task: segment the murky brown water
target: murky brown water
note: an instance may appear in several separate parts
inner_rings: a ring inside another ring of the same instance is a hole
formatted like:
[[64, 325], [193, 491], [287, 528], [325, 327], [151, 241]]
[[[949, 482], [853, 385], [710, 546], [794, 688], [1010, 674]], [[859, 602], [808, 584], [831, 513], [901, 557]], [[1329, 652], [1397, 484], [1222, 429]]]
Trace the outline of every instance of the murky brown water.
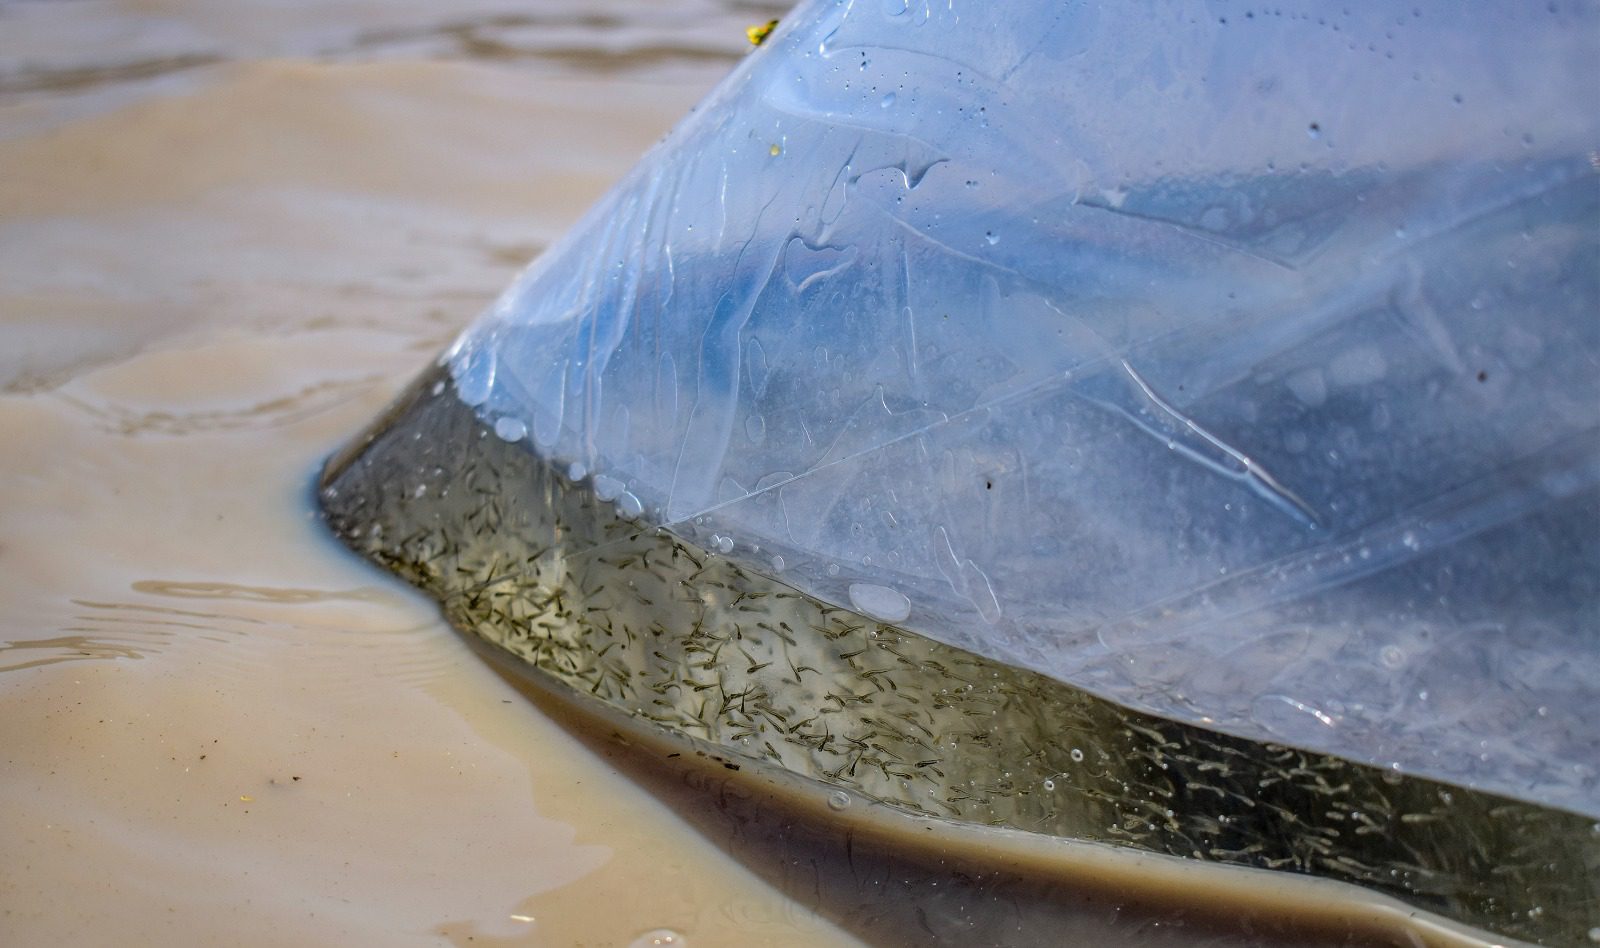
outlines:
[[[820, 945], [854, 940], [810, 908], [826, 899], [875, 941], [915, 940], [927, 906], [960, 917], [966, 904], [932, 898], [956, 849], [901, 861], [827, 852], [826, 830], [763, 822], [763, 803], [731, 790], [648, 779], [611, 750], [576, 739], [482, 662], [421, 598], [337, 548], [312, 516], [308, 488], [320, 460], [373, 416], [537, 251], [549, 243], [724, 73], [767, 8], [746, 4], [323, 3], [0, 0], [0, 854], [0, 941], [8, 944], [333, 943]], [[1134, 943], [1187, 943], [1148, 919], [1123, 927]], [[1102, 893], [1084, 933], [1108, 931], [1121, 909]], [[723, 822], [690, 819], [701, 794]], [[811, 893], [768, 885], [813, 874]]]
[[[628, 23], [609, 26], [546, 7], [547, 28], [503, 3], [441, 11], [436, 4], [0, 3], [0, 755], [0, 943], [434, 943], [500, 936], [518, 943], [620, 945], [665, 927], [703, 944], [841, 942], [841, 934], [759, 881], [531, 706], [469, 652], [431, 606], [337, 549], [309, 515], [307, 484], [321, 458], [376, 411], [536, 250], [553, 238], [721, 75], [747, 16], [634, 4]], [[474, 32], [539, 48], [486, 61], [465, 56], [458, 37]]]

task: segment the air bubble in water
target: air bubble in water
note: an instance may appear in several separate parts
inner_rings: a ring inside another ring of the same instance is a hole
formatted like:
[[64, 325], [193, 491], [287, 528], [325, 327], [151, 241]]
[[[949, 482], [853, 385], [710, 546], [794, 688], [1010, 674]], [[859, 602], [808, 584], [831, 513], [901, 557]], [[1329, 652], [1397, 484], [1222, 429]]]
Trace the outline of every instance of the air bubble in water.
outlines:
[[891, 91], [883, 96], [880, 102], [880, 107], [886, 109], [887, 109], [893, 106], [896, 100], [896, 94]]
[[1078, 748], [1071, 748], [1069, 755], [1074, 762], [1082, 762], [1085, 756], [1083, 751]]
[[900, 622], [907, 618], [910, 612], [910, 601], [905, 595], [889, 587], [873, 584], [858, 583], [850, 585], [848, 592], [851, 602], [857, 611], [883, 622]]
[[568, 479], [574, 482], [581, 482], [587, 475], [587, 469], [583, 463], [579, 462], [573, 462], [568, 469]]
[[616, 501], [616, 508], [619, 515], [625, 519], [632, 520], [641, 515], [643, 510], [642, 504], [638, 498], [631, 492], [624, 490], [618, 497]]
[[508, 416], [497, 419], [494, 425], [495, 434], [504, 441], [513, 443], [523, 440], [527, 434], [526, 425], [518, 419]]
[[771, 566], [774, 572], [782, 572], [786, 565], [784, 557], [780, 555], [774, 555], [771, 559]]
[[732, 553], [735, 544], [732, 538], [727, 536], [720, 536], [716, 538], [717, 550], [724, 554]]
[[849, 807], [851, 802], [851, 797], [845, 790], [834, 790], [829, 794], [827, 802], [830, 809], [837, 811], [842, 811]]

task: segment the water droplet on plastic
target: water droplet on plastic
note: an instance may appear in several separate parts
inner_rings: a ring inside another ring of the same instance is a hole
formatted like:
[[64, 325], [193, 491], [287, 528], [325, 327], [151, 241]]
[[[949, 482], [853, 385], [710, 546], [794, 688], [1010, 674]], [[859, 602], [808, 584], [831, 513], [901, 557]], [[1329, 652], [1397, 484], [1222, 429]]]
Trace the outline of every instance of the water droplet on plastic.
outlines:
[[494, 425], [495, 434], [504, 441], [515, 443], [524, 439], [527, 434], [526, 425], [518, 419], [507, 416], [497, 419]]
[[1405, 652], [1397, 646], [1390, 645], [1383, 647], [1380, 651], [1380, 661], [1388, 668], [1398, 668], [1404, 664], [1406, 659]]
[[720, 536], [716, 538], [717, 550], [724, 554], [732, 553], [735, 545], [733, 539], [727, 536]]
[[826, 573], [830, 576], [838, 576], [840, 571], [838, 564], [829, 564], [826, 569]]
[[900, 622], [907, 618], [910, 612], [910, 601], [906, 596], [890, 587], [865, 583], [857, 583], [850, 586], [848, 592], [852, 604], [859, 612], [883, 622]]
[[993, 245], [997, 244], [1000, 238], [999, 235], [991, 231], [985, 233], [985, 238], [988, 244]]
[[1276, 735], [1291, 740], [1315, 740], [1325, 733], [1322, 729], [1336, 727], [1338, 723], [1330, 713], [1314, 706], [1283, 694], [1270, 694], [1257, 697], [1252, 704], [1251, 715], [1254, 720]]
[[842, 811], [849, 807], [851, 803], [851, 797], [846, 791], [840, 790], [834, 790], [828, 796], [827, 802], [830, 809], [837, 811]]
[[596, 498], [605, 502], [613, 501], [618, 498], [625, 488], [624, 483], [607, 475], [597, 475], [593, 481], [593, 488]]
[[688, 942], [684, 936], [673, 930], [665, 928], [659, 928], [641, 934], [629, 944], [629, 948], [687, 948]]
[[631, 492], [625, 490], [617, 499], [616, 508], [619, 515], [625, 519], [633, 520], [642, 514], [643, 509], [641, 501]]
[[496, 360], [493, 349], [481, 346], [471, 350], [463, 362], [457, 364], [454, 373], [458, 397], [468, 406], [477, 407], [487, 402], [493, 389], [496, 372]]
[[431, 394], [434, 396], [439, 396], [443, 392], [445, 385], [443, 381], [439, 381], [434, 383], [431, 389]]
[[779, 555], [774, 555], [771, 559], [771, 566], [774, 572], [782, 572], [786, 564], [783, 556]]
[[569, 480], [576, 482], [582, 481], [587, 475], [587, 468], [580, 462], [573, 462], [569, 467], [567, 472]]
[[891, 91], [883, 96], [880, 102], [880, 107], [886, 109], [887, 109], [893, 106], [896, 100], [896, 94]]

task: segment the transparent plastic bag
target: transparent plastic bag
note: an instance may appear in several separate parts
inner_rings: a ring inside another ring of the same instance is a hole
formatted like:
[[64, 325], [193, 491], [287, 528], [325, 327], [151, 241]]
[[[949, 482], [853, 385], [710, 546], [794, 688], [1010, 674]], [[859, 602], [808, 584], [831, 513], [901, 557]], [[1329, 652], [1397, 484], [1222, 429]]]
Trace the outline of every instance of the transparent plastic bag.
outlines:
[[922, 5], [809, 2], [459, 340], [448, 361], [462, 395], [508, 440], [520, 440], [635, 516], [820, 598], [1156, 714], [1600, 815], [1600, 269], [1600, 26], [1594, 5], [1320, 4]]

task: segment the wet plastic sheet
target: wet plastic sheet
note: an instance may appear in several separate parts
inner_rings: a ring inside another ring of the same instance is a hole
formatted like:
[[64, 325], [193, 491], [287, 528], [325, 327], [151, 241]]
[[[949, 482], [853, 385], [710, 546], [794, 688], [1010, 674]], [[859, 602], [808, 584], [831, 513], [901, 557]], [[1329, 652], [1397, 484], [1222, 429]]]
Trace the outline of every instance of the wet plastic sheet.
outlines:
[[705, 104], [465, 334], [448, 358], [459, 389], [506, 440], [523, 440], [618, 507], [821, 598], [1157, 714], [1600, 815], [1600, 329], [1600, 14], [1594, 5], [1322, 5], [805, 3]]

